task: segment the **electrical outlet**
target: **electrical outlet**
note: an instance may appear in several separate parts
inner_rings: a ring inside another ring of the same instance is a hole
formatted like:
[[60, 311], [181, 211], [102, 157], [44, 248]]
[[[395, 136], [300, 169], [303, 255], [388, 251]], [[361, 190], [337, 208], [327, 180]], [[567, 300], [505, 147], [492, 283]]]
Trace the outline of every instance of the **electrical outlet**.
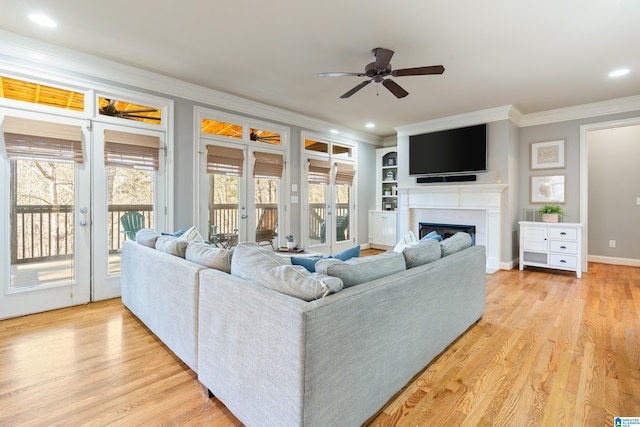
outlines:
[[610, 240], [609, 243], [609, 247], [611, 248], [615, 248], [616, 246], [616, 241], [614, 240]]

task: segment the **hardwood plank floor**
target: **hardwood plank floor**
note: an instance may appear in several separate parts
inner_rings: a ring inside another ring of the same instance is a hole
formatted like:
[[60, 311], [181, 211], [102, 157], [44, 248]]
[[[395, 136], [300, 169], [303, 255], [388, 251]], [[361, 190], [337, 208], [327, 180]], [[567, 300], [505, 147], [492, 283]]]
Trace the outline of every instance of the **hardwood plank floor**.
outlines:
[[[369, 426], [612, 426], [614, 416], [640, 416], [640, 268], [590, 263], [588, 272], [580, 281], [571, 273], [529, 268], [525, 271], [502, 271], [487, 277], [487, 308], [483, 318], [447, 349], [370, 420]], [[208, 399], [195, 374], [181, 362], [115, 298], [114, 300], [0, 321], [0, 426], [104, 425], [188, 425], [237, 426], [242, 424], [216, 399]]]

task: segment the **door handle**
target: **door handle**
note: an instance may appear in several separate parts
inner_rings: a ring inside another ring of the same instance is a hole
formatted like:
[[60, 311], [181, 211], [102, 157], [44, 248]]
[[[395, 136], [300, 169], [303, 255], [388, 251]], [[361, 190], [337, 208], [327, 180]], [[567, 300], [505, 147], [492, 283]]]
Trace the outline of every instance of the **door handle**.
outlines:
[[244, 213], [242, 216], [241, 214], [241, 219], [246, 219], [247, 217], [246, 213], [245, 215]]

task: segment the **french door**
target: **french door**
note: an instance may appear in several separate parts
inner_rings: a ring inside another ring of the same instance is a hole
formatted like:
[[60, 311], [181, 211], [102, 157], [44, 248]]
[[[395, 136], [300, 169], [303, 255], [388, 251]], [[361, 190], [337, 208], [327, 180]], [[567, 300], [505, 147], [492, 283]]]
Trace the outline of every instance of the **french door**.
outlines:
[[158, 230], [166, 230], [165, 198], [164, 159], [162, 147], [164, 147], [164, 132], [95, 122], [92, 129], [93, 147], [92, 176], [92, 238], [93, 300], [102, 300], [120, 296], [120, 263], [123, 242], [127, 239], [125, 225], [121, 219], [128, 213], [133, 213], [141, 216], [143, 228], [152, 228]]
[[164, 143], [164, 132], [94, 122], [90, 131], [89, 121], [0, 108], [5, 156], [0, 157], [0, 172], [3, 184], [0, 188], [0, 244], [4, 255], [0, 261], [0, 318], [13, 317], [120, 296], [120, 255], [125, 236], [121, 217], [128, 212], [136, 212], [144, 217], [144, 227], [166, 230], [164, 160], [160, 153]]
[[0, 108], [5, 156], [0, 156], [0, 173], [3, 183], [0, 189], [0, 241], [2, 257], [0, 263], [0, 318], [12, 317], [84, 303], [90, 301], [91, 229], [91, 170], [89, 162], [91, 155], [90, 135], [86, 120], [67, 118]]
[[336, 253], [349, 248], [353, 246], [355, 241], [353, 233], [354, 216], [353, 187], [354, 170], [352, 162], [337, 162], [328, 157], [307, 157], [305, 170], [307, 184], [303, 193], [306, 199], [303, 229], [309, 231], [305, 237], [305, 246], [311, 250], [326, 253]]
[[261, 245], [278, 246], [280, 241], [284, 237], [280, 231], [284, 216], [283, 202], [283, 194], [281, 186], [284, 167], [284, 151], [241, 144], [231, 144], [202, 138], [202, 145], [206, 153], [201, 181], [201, 191], [200, 198], [208, 202], [200, 204], [200, 218], [206, 218], [206, 233], [210, 241], [221, 247], [232, 247], [243, 241], [254, 241]]

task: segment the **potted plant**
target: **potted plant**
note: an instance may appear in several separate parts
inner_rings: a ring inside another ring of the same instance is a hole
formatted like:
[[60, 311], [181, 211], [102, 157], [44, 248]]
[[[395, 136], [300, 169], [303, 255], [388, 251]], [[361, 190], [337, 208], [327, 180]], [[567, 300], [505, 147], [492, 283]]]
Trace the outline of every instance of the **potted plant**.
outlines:
[[541, 216], [543, 222], [556, 223], [559, 221], [559, 216], [563, 214], [563, 208], [557, 205], [545, 205], [539, 209], [538, 212]]
[[291, 234], [290, 234], [286, 236], [287, 243], [287, 247], [290, 251], [291, 250], [295, 249], [295, 243], [294, 236]]

